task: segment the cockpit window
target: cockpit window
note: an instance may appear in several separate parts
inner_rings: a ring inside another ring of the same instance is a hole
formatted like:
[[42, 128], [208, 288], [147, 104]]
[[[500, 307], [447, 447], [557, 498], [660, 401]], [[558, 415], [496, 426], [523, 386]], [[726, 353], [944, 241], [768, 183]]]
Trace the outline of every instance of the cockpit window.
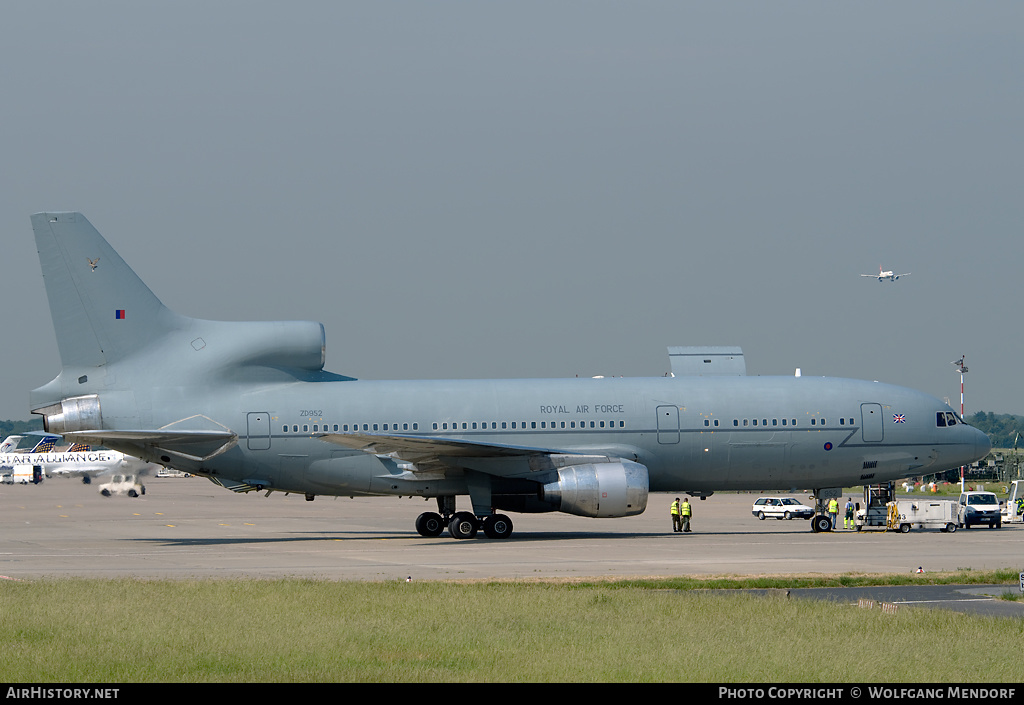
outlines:
[[941, 411], [936, 414], [938, 428], [939, 427], [944, 427], [957, 425], [958, 423], [962, 423], [953, 412], [946, 411], [946, 412]]

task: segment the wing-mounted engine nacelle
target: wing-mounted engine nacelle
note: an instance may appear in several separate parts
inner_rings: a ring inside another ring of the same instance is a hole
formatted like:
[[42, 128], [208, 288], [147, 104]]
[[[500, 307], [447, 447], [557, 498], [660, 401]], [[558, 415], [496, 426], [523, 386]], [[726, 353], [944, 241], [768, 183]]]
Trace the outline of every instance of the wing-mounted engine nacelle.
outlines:
[[643, 465], [629, 461], [588, 464], [558, 468], [558, 481], [544, 485], [541, 492], [542, 499], [557, 507], [558, 511], [581, 516], [604, 518], [631, 516], [642, 513], [646, 507], [649, 489], [648, 469]]

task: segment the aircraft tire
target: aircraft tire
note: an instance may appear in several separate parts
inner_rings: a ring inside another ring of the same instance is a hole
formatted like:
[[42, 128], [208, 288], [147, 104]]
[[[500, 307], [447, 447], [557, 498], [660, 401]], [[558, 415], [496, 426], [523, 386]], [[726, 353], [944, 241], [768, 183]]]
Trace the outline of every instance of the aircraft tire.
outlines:
[[444, 524], [442, 517], [438, 514], [434, 512], [425, 512], [417, 517], [415, 524], [415, 528], [420, 535], [426, 537], [434, 537], [438, 536], [443, 532]]
[[475, 537], [479, 527], [476, 517], [472, 514], [467, 512], [459, 512], [452, 516], [448, 526], [449, 532], [452, 537], [458, 539], [469, 539]]
[[483, 521], [482, 527], [486, 536], [493, 539], [505, 539], [511, 536], [513, 529], [512, 521], [506, 515], [496, 514], [485, 517]]
[[828, 532], [832, 530], [830, 518], [826, 515], [817, 515], [812, 520], [812, 530], [817, 533]]

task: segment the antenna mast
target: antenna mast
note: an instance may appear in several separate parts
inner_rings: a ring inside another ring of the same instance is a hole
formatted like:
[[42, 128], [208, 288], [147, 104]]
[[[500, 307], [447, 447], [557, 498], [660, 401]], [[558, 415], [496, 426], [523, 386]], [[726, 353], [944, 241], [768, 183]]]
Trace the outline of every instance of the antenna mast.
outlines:
[[[964, 375], [969, 371], [965, 364], [965, 355], [962, 355], [960, 359], [951, 363], [956, 366], [960, 374], [960, 396], [961, 420], [964, 420]], [[960, 490], [963, 494], [964, 488], [965, 467], [961, 466], [960, 471]]]

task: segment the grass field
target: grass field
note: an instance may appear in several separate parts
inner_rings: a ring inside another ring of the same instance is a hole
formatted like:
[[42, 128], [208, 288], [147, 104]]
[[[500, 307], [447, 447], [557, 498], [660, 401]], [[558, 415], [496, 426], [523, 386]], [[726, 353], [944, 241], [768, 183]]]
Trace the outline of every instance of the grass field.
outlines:
[[[1024, 619], [983, 618], [940, 610], [902, 610], [894, 615], [816, 601], [705, 593], [685, 581], [420, 583], [374, 583], [303, 580], [243, 581], [215, 580], [169, 581], [60, 579], [0, 584], [5, 605], [0, 618], [0, 640], [5, 646], [4, 676], [7, 682], [386, 682], [584, 682], [607, 681], [787, 682], [987, 682], [1024, 680], [1019, 648], [1024, 641]], [[980, 582], [1016, 582], [1017, 574], [974, 573]], [[868, 576], [835, 576], [830, 584], [872, 584]], [[731, 587], [757, 587], [753, 581], [725, 579]], [[722, 581], [700, 582], [696, 585], [722, 587]], [[771, 587], [798, 585], [776, 579]]]

